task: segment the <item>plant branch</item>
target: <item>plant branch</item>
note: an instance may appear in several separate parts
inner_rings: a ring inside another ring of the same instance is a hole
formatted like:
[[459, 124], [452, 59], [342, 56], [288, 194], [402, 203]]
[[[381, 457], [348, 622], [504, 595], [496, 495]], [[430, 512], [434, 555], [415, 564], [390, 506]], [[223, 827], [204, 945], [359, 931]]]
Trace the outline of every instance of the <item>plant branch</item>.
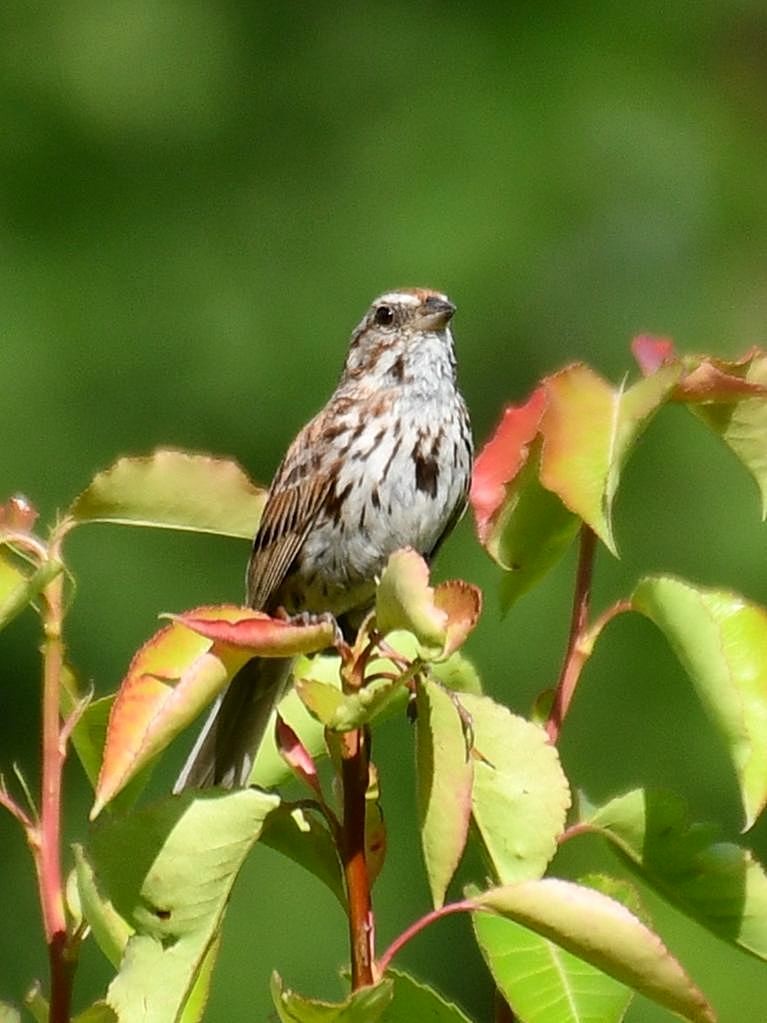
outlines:
[[18, 821], [24, 829], [27, 835], [28, 841], [34, 832], [35, 827], [31, 819], [21, 807], [5, 789], [3, 780], [0, 778], [0, 805], [10, 812]]
[[553, 704], [546, 726], [547, 733], [553, 743], [557, 743], [563, 722], [575, 692], [583, 666], [589, 655], [583, 650], [579, 641], [587, 629], [590, 606], [591, 588], [597, 536], [586, 523], [581, 526], [579, 553], [569, 634], [565, 656], [556, 689]]
[[374, 984], [374, 924], [369, 877], [366, 859], [365, 825], [366, 809], [366, 796], [369, 774], [369, 734], [366, 728], [338, 735], [341, 753], [341, 777], [343, 788], [343, 819], [340, 848], [347, 891], [349, 932], [353, 990]]
[[461, 912], [471, 912], [478, 908], [472, 899], [466, 899], [454, 903], [450, 903], [428, 913], [414, 922], [394, 940], [379, 959], [377, 965], [379, 974], [383, 974], [389, 966], [393, 958], [408, 942], [432, 923], [449, 915]]
[[[62, 734], [60, 714], [61, 685], [64, 654], [62, 635], [64, 584], [63, 576], [59, 574], [44, 588], [43, 619], [44, 639], [43, 650], [42, 781], [39, 846], [35, 857], [45, 935], [49, 953], [51, 991], [49, 1023], [69, 1023], [74, 964], [69, 948], [61, 862], [61, 795], [62, 773], [66, 750], [65, 738]], [[52, 559], [59, 555], [53, 543], [47, 555]]]

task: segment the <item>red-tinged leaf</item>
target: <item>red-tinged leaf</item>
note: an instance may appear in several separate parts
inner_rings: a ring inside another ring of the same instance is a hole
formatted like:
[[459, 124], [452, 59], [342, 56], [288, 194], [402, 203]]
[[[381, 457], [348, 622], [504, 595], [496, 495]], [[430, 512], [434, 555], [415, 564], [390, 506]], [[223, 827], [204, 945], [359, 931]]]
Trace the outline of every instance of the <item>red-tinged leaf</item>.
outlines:
[[508, 407], [494, 434], [481, 450], [475, 462], [471, 484], [470, 499], [480, 540], [484, 543], [492, 521], [505, 499], [507, 484], [513, 480], [527, 459], [529, 446], [537, 434], [545, 406], [546, 398], [544, 388], [537, 388], [524, 405]]
[[275, 740], [280, 754], [297, 778], [305, 783], [315, 792], [320, 792], [320, 787], [316, 765], [310, 753], [303, 744], [295, 731], [285, 722], [278, 712], [275, 723]]
[[382, 575], [376, 597], [376, 621], [378, 629], [386, 635], [399, 629], [409, 631], [418, 639], [421, 656], [429, 660], [443, 659], [456, 651], [474, 627], [481, 611], [481, 592], [475, 587], [461, 581], [453, 581], [441, 584], [435, 589], [429, 585], [429, 569], [425, 560], [412, 549], [402, 549], [392, 554]]
[[31, 531], [39, 515], [38, 511], [24, 495], [19, 494], [11, 497], [7, 502], [0, 506], [0, 531], [9, 530], [27, 532]]
[[461, 580], [452, 580], [438, 585], [434, 592], [434, 605], [447, 615], [447, 637], [441, 654], [446, 658], [460, 648], [476, 625], [482, 609], [482, 595], [479, 588]]
[[[192, 631], [179, 621], [159, 630], [136, 654], [120, 687], [109, 716], [104, 754], [96, 790], [92, 818], [144, 767], [160, 753], [224, 688], [236, 672], [251, 656], [250, 652], [214, 642]], [[223, 607], [215, 610], [223, 616], [240, 613], [242, 609]], [[213, 613], [213, 608], [202, 608], [191, 616]]]
[[555, 565], [564, 554], [580, 527], [580, 521], [562, 502], [560, 498], [542, 485], [539, 478], [540, 451], [541, 445], [540, 439], [536, 439], [531, 446], [528, 460], [512, 482], [508, 485], [504, 504], [494, 519], [485, 543], [486, 552], [506, 571], [501, 581], [501, 605], [505, 611]]
[[429, 571], [427, 562], [416, 552], [410, 548], [396, 551], [391, 555], [381, 577], [376, 600], [376, 617], [378, 629], [385, 634], [400, 629], [404, 629], [413, 633], [429, 656], [438, 656], [446, 642], [448, 615], [434, 603], [434, 591], [429, 584]]
[[[698, 417], [724, 441], [751, 474], [759, 487], [762, 503], [762, 518], [767, 517], [767, 445], [764, 440], [767, 435], [767, 402], [763, 396], [725, 403], [696, 405], [693, 410]], [[753, 353], [746, 370], [746, 383], [767, 387], [767, 353]]]
[[668, 399], [683, 372], [680, 365], [667, 366], [627, 389], [612, 387], [587, 366], [577, 363], [546, 379], [547, 406], [541, 422], [543, 441], [540, 474], [542, 484], [560, 497], [564, 504], [592, 528], [612, 553], [617, 554], [612, 530], [611, 511], [623, 467], [634, 443], [662, 403]]
[[721, 403], [726, 404], [736, 403], [745, 398], [755, 397], [764, 399], [767, 395], [767, 386], [729, 371], [730, 367], [715, 360], [705, 359], [681, 380], [674, 393], [674, 399], [688, 403], [701, 404]]
[[167, 616], [196, 633], [219, 644], [248, 651], [250, 656], [275, 657], [286, 657], [316, 652], [332, 646], [335, 638], [335, 629], [331, 619], [302, 624], [271, 617], [265, 613], [248, 608], [231, 605], [221, 605], [201, 608], [181, 614]]
[[254, 535], [265, 503], [266, 491], [254, 485], [236, 462], [207, 455], [161, 449], [148, 456], [121, 458], [110, 468], [96, 475], [87, 488], [73, 502], [68, 513], [75, 522], [104, 522], [206, 532], [249, 539]]
[[[592, 889], [558, 879], [547, 878], [489, 890], [475, 899], [478, 908], [488, 910], [523, 925], [693, 1023], [714, 1023], [716, 1018], [712, 1008], [676, 959], [672, 956], [659, 937], [622, 904]], [[482, 950], [495, 979], [502, 989], [506, 978], [502, 968], [509, 951], [497, 939], [504, 936], [483, 934], [477, 926]]]
[[677, 360], [673, 342], [670, 338], [651, 335], [638, 335], [631, 341], [631, 351], [643, 375], [648, 377], [658, 371], [661, 367]]

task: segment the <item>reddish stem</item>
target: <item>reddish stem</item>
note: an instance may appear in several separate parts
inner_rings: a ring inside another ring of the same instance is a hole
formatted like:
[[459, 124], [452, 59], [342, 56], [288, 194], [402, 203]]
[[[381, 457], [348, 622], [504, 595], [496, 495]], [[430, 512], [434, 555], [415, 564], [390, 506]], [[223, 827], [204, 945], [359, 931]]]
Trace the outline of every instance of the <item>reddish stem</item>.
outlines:
[[586, 630], [588, 625], [593, 568], [596, 545], [596, 534], [584, 523], [581, 528], [579, 553], [569, 634], [566, 652], [556, 690], [553, 704], [546, 727], [551, 743], [557, 743], [563, 722], [575, 692], [583, 666], [589, 655], [581, 646], [579, 642]]
[[360, 729], [340, 735], [341, 757], [341, 775], [343, 787], [343, 829], [341, 839], [341, 853], [348, 899], [348, 914], [352, 975], [352, 991], [374, 983], [374, 922], [365, 844], [365, 802], [369, 773], [369, 747], [367, 730]]
[[51, 989], [49, 1023], [69, 1023], [74, 963], [68, 953], [68, 939], [61, 862], [61, 787], [65, 748], [61, 733], [60, 708], [60, 692], [64, 653], [61, 632], [63, 613], [63, 577], [57, 576], [45, 589], [43, 660], [42, 782], [39, 845], [35, 856], [45, 936], [49, 953]]
[[378, 970], [381, 975], [386, 971], [395, 955], [414, 937], [432, 923], [446, 916], [460, 912], [470, 912], [477, 909], [476, 905], [470, 898], [456, 902], [448, 904], [432, 911], [420, 918], [412, 924], [393, 941], [378, 961]]

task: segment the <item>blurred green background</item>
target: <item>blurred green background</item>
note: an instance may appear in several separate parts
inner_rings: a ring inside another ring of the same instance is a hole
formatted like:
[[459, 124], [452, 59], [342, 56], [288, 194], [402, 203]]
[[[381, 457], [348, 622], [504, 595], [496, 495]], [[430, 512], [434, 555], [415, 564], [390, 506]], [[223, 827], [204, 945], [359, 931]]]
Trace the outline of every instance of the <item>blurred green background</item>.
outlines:
[[[523, 398], [540, 375], [580, 358], [617, 380], [631, 367], [627, 343], [636, 331], [668, 332], [686, 350], [733, 354], [766, 339], [767, 252], [767, 8], [756, 0], [649, 3], [402, 3], [344, 5], [154, 0], [75, 0], [49, 5], [7, 0], [0, 12], [0, 355], [4, 412], [0, 494], [27, 493], [48, 520], [116, 456], [174, 445], [235, 456], [259, 481], [268, 481], [285, 445], [334, 387], [349, 332], [373, 296], [396, 285], [428, 284], [454, 298], [461, 379], [480, 442], [506, 402]], [[672, 787], [734, 839], [740, 826], [732, 772], [677, 663], [647, 622], [622, 619], [611, 627], [585, 676], [563, 737], [562, 756], [572, 782], [598, 801], [642, 783]], [[681, 409], [670, 409], [652, 425], [631, 462], [616, 509], [621, 562], [601, 551], [596, 591], [598, 605], [626, 591], [641, 571], [667, 569], [705, 583], [730, 585], [766, 603], [765, 540], [756, 489], [733, 459]], [[68, 554], [80, 585], [69, 623], [70, 657], [101, 693], [115, 688], [132, 652], [155, 629], [157, 612], [240, 598], [247, 545], [212, 538], [93, 526], [72, 536]], [[267, 850], [256, 849], [235, 892], [207, 1019], [213, 1022], [272, 1019], [266, 979], [273, 966], [297, 989], [331, 998], [340, 992], [336, 969], [346, 960], [344, 924], [330, 895]], [[567, 628], [573, 556], [500, 622], [496, 574], [465, 519], [437, 565], [439, 576], [462, 575], [486, 589], [487, 612], [469, 647], [490, 690], [523, 714], [556, 676]], [[404, 721], [386, 724], [376, 742], [391, 843], [389, 861], [376, 893], [380, 947], [429, 904], [416, 844], [410, 729]], [[651, 898], [655, 924], [717, 1006], [722, 1023], [762, 1021], [767, 967], [733, 951]], [[0, 997], [19, 999], [30, 978], [46, 974], [31, 867], [18, 828], [0, 816]], [[1, 635], [0, 760], [37, 775], [38, 673], [36, 620], [28, 614]], [[489, 985], [464, 920], [452, 918], [418, 938], [397, 961], [438, 985], [478, 1020], [489, 1017]], [[78, 765], [67, 776], [68, 837], [84, 836], [88, 794]], [[89, 947], [77, 983], [78, 1006], [100, 994], [110, 973], [96, 948]], [[598, 843], [582, 840], [555, 869], [613, 864]], [[669, 1015], [639, 998], [629, 1012], [630, 1023], [661, 1023]], [[153, 787], [161, 793], [184, 754], [179, 747]], [[759, 823], [751, 838], [767, 854], [767, 828]]]

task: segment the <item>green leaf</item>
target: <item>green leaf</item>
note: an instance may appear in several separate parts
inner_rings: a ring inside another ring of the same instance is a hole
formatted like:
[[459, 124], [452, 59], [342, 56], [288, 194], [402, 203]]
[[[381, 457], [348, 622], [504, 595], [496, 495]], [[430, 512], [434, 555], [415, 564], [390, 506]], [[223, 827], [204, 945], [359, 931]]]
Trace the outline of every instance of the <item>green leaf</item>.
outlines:
[[[497, 971], [503, 975], [502, 991], [518, 1017], [526, 1023], [617, 1023], [622, 1020], [633, 997], [631, 990], [605, 973], [546, 938], [511, 920], [484, 914], [475, 914], [474, 925], [478, 943], [493, 953]], [[640, 908], [640, 900], [637, 890], [626, 881], [602, 875], [590, 875], [579, 882], [616, 899], [638, 916]]]
[[104, 1001], [98, 1001], [73, 1018], [72, 1023], [120, 1023], [117, 1015], [113, 1009]]
[[48, 1023], [49, 1019], [49, 1003], [42, 993], [41, 987], [39, 982], [35, 981], [24, 997], [24, 1003], [25, 1007], [33, 1017], [36, 1023]]
[[72, 847], [74, 856], [79, 898], [82, 912], [90, 927], [97, 944], [103, 953], [113, 966], [118, 967], [129, 939], [135, 932], [135, 928], [116, 910], [109, 897], [101, 888], [94, 869], [82, 845], [75, 843]]
[[512, 920], [479, 912], [473, 920], [476, 937], [500, 990], [518, 1018], [526, 1023], [619, 1023], [623, 1018], [632, 999], [632, 991], [623, 984], [544, 937]]
[[419, 655], [426, 660], [437, 660], [447, 657], [458, 649], [476, 624], [481, 610], [481, 593], [478, 588], [461, 581], [450, 581], [433, 588], [429, 585], [429, 569], [425, 560], [410, 548], [395, 551], [390, 557], [381, 577], [376, 596], [376, 626], [384, 634], [399, 630], [408, 630], [418, 639]]
[[503, 609], [507, 610], [561, 559], [580, 528], [580, 519], [569, 510], [556, 495], [542, 486], [539, 477], [539, 460], [540, 444], [536, 443], [531, 451], [529, 459], [516, 477], [507, 487], [506, 500], [488, 535], [486, 546], [492, 557], [508, 572], [501, 579], [501, 600]]
[[110, 468], [96, 475], [84, 492], [73, 502], [68, 514], [77, 522], [103, 522], [205, 532], [249, 539], [255, 534], [265, 502], [266, 491], [255, 486], [235, 461], [179, 451], [161, 449], [146, 457], [123, 457]]
[[[92, 872], [92, 886], [102, 901], [108, 901], [113, 911], [137, 932], [128, 939], [118, 975], [109, 987], [107, 1001], [120, 1018], [136, 1023], [169, 1023], [176, 1020], [188, 999], [219, 929], [234, 880], [250, 848], [259, 837], [265, 818], [279, 805], [279, 798], [250, 788], [233, 792], [188, 792], [124, 816], [106, 821], [94, 830], [85, 856]], [[88, 891], [81, 892], [84, 911], [90, 921]]]
[[720, 840], [716, 825], [691, 824], [686, 804], [674, 795], [653, 791], [635, 790], [588, 814], [584, 820], [589, 828], [601, 833], [617, 847], [637, 874], [671, 903], [720, 937], [767, 960], [767, 874], [749, 851], [738, 845]]
[[0, 630], [7, 625], [28, 606], [33, 602], [45, 586], [62, 571], [63, 565], [58, 562], [47, 561], [35, 569], [21, 559], [13, 556], [7, 545], [0, 544]]
[[299, 806], [284, 804], [268, 816], [260, 839], [261, 843], [288, 857], [318, 878], [332, 891], [345, 910], [346, 898], [342, 870], [335, 844], [327, 827], [315, 814], [307, 812]]
[[455, 699], [438, 684], [423, 678], [416, 689], [416, 751], [419, 810], [423, 851], [434, 908], [443, 906], [447, 889], [463, 854], [471, 816], [473, 767], [464, 726], [459, 714]]
[[384, 1011], [392, 1000], [393, 992], [393, 984], [387, 977], [374, 986], [360, 989], [352, 994], [342, 1003], [329, 1003], [304, 997], [285, 987], [277, 972], [272, 974], [271, 989], [272, 998], [281, 1023], [375, 1023], [382, 1018]]
[[641, 580], [632, 597], [632, 606], [651, 620], [661, 629], [685, 669], [704, 708], [724, 740], [734, 766], [745, 814], [747, 830], [752, 825], [767, 801], [767, 690], [763, 682], [767, 677], [767, 610], [730, 591], [698, 587], [674, 578], [659, 576]]
[[[760, 492], [762, 505], [762, 518], [767, 517], [767, 446], [764, 441], [767, 434], [767, 400], [763, 397], [753, 397], [727, 403], [721, 402], [692, 406], [691, 411], [721, 437], [755, 479]], [[767, 385], [767, 355], [761, 353], [749, 361], [745, 374], [745, 380], [753, 384]]]
[[412, 549], [396, 550], [391, 556], [381, 576], [376, 598], [376, 624], [383, 634], [402, 629], [412, 632], [417, 638], [424, 650], [424, 656], [438, 656], [444, 645], [446, 636], [447, 616], [434, 605], [434, 590], [429, 584], [429, 570], [425, 560]]
[[394, 982], [393, 999], [381, 1018], [382, 1023], [471, 1023], [470, 1019], [453, 1003], [448, 1001], [432, 988], [398, 970], [388, 969], [385, 978]]
[[[315, 760], [327, 755], [324, 726], [318, 718], [310, 714], [292, 686], [290, 691], [280, 703], [279, 710], [282, 717], [298, 735], [304, 746]], [[274, 729], [269, 726], [259, 749], [249, 781], [265, 788], [278, 787], [291, 777], [291, 771], [279, 753], [274, 741]], [[456, 652], [446, 659], [430, 666], [431, 673], [450, 689], [481, 694], [481, 684], [475, 668], [463, 654]], [[314, 680], [333, 687], [340, 693], [340, 658], [336, 655], [317, 655], [310, 657], [299, 657], [294, 664], [293, 674], [296, 679]], [[398, 713], [404, 713], [408, 700], [408, 691], [403, 687], [396, 684], [389, 698], [376, 708], [376, 719], [380, 722]], [[410, 632], [397, 631], [387, 636], [387, 642], [405, 657], [412, 659], [418, 656], [418, 641]], [[394, 672], [398, 670], [388, 658], [377, 658], [369, 663], [369, 673]]]
[[[570, 882], [548, 878], [490, 890], [474, 898], [478, 908], [483, 908], [530, 929], [612, 977], [693, 1023], [713, 1023], [715, 1016], [711, 1007], [678, 962], [668, 951], [659, 938], [622, 904], [594, 890]], [[514, 951], [505, 945], [505, 933], [491, 928], [489, 934], [478, 929], [481, 949], [496, 982], [505, 995], [507, 961]]]
[[0, 1001], [0, 1023], [21, 1023], [21, 1016], [20, 1012], [16, 1007], [9, 1003], [4, 1001]]
[[485, 849], [499, 880], [506, 883], [540, 877], [556, 851], [558, 837], [564, 827], [566, 811], [570, 804], [570, 792], [556, 749], [548, 740], [543, 729], [513, 714], [506, 708], [487, 697], [462, 694], [459, 700], [468, 713], [475, 754], [472, 813]]
[[335, 731], [348, 731], [359, 728], [370, 722], [393, 702], [400, 703], [400, 692], [402, 685], [399, 679], [375, 679], [356, 692], [344, 694], [334, 685], [316, 680], [296, 678], [295, 684], [299, 697], [313, 716], [317, 718], [325, 727]]
[[545, 380], [547, 404], [541, 424], [543, 438], [540, 477], [544, 486], [559, 496], [566, 506], [589, 525], [613, 554], [617, 553], [612, 529], [611, 512], [621, 473], [633, 445], [660, 406], [669, 398], [682, 373], [680, 365], [667, 366], [629, 388], [614, 389], [587, 366], [580, 364], [569, 367]]

